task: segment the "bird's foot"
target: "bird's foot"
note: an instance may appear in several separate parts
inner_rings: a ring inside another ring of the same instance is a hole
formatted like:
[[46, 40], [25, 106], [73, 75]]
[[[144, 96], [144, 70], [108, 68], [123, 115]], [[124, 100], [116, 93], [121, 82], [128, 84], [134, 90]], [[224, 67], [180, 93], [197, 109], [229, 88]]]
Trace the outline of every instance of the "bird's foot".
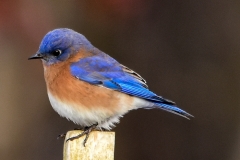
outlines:
[[57, 139], [64, 138], [65, 138], [66, 134], [67, 133], [63, 133], [59, 135], [58, 134]]
[[[65, 138], [66, 134], [67, 133], [63, 133], [59, 135], [58, 134], [57, 139], [64, 138]], [[84, 130], [81, 128], [74, 128], [74, 130]], [[85, 128], [84, 129], [85, 131]]]
[[71, 141], [75, 139], [77, 139], [85, 135], [86, 135], [86, 136], [83, 142], [84, 148], [85, 146], [85, 145], [89, 137], [90, 132], [96, 128], [98, 124], [94, 124], [88, 127], [85, 127], [83, 132], [80, 134], [76, 136], [71, 137], [66, 140], [66, 142], [70, 140]]
[[[74, 128], [74, 130], [83, 130], [83, 128]], [[85, 128], [84, 127], [84, 129], [85, 129]]]

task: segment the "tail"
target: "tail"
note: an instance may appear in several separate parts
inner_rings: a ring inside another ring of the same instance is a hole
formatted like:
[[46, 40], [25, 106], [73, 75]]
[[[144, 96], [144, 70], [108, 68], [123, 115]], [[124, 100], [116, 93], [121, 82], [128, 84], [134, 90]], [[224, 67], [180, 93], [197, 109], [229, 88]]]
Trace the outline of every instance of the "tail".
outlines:
[[159, 108], [166, 111], [170, 112], [183, 117], [187, 119], [190, 119], [190, 117], [194, 117], [194, 116], [179, 108], [173, 104], [159, 103], [161, 102], [156, 103], [155, 101], [154, 105], [155, 104], [154, 106], [155, 108]]

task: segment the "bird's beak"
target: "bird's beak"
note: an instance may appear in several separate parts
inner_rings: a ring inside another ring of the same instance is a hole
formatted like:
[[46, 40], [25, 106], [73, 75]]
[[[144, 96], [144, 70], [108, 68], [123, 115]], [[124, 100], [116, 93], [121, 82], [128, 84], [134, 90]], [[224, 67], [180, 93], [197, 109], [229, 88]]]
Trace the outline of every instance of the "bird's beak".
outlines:
[[36, 53], [36, 54], [28, 58], [28, 60], [37, 59], [42, 59], [43, 57], [43, 55], [39, 52]]

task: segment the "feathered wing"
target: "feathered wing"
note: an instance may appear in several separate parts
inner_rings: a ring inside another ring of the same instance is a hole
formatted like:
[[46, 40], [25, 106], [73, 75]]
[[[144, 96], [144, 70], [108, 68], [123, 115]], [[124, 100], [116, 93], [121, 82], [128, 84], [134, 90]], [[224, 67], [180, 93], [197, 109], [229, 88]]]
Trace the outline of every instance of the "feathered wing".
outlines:
[[154, 107], [162, 109], [176, 114], [182, 116], [186, 118], [193, 116], [177, 107], [174, 102], [163, 98], [164, 97], [159, 96], [152, 92], [147, 88], [146, 82], [140, 75], [128, 68], [120, 64], [112, 58], [106, 55], [104, 56], [96, 56], [88, 57], [81, 59], [77, 62], [71, 64], [70, 69], [72, 75], [81, 80], [89, 83], [95, 85], [100, 85], [110, 89], [116, 90], [120, 92], [147, 100], [155, 104]]
[[148, 88], [147, 84], [145, 83], [147, 83], [145, 79], [142, 78], [139, 74], [127, 67], [121, 64], [120, 65], [125, 73], [127, 73], [131, 76], [138, 80], [145, 88]]

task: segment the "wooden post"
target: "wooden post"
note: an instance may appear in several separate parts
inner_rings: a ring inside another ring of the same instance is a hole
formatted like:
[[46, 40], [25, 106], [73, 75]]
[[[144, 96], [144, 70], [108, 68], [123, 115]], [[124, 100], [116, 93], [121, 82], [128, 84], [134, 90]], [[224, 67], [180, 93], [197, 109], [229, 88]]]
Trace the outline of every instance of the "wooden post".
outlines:
[[69, 131], [66, 135], [64, 143], [64, 145], [63, 160], [114, 160], [114, 154], [115, 136], [115, 132], [114, 132], [92, 131], [90, 134], [86, 144], [86, 147], [83, 146], [83, 142], [85, 138], [86, 135], [72, 141], [65, 141], [69, 138], [77, 135], [83, 132], [79, 130], [75, 130], [73, 131]]

